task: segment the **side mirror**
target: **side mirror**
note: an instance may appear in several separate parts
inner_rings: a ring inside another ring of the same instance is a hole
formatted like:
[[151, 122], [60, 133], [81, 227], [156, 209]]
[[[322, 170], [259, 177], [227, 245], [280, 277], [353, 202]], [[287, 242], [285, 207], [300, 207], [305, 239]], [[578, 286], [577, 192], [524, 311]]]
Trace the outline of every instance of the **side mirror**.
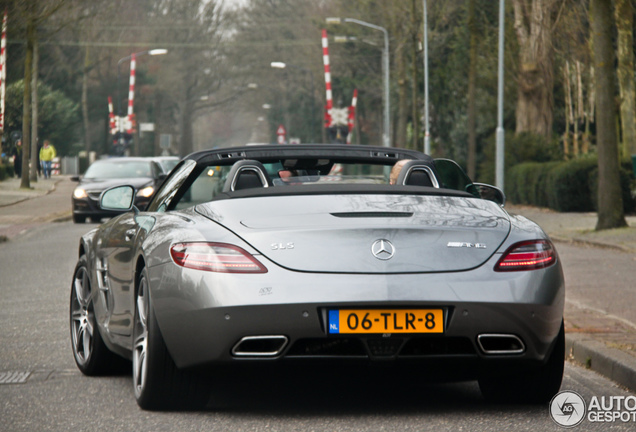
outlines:
[[504, 192], [500, 189], [494, 186], [486, 184], [480, 183], [473, 183], [477, 189], [481, 198], [492, 201], [498, 204], [503, 207], [506, 202], [506, 198]]
[[124, 185], [108, 189], [101, 194], [100, 199], [100, 208], [104, 210], [124, 211], [128, 211], [133, 208], [134, 198], [134, 188], [128, 185]]

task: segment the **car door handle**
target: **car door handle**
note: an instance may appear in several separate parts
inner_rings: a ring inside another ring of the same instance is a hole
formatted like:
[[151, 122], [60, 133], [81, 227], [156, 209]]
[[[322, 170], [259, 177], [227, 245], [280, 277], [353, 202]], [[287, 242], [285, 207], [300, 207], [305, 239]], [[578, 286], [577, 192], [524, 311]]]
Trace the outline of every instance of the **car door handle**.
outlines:
[[133, 228], [134, 229], [130, 229], [125, 232], [125, 239], [126, 241], [130, 241], [134, 236], [137, 230]]

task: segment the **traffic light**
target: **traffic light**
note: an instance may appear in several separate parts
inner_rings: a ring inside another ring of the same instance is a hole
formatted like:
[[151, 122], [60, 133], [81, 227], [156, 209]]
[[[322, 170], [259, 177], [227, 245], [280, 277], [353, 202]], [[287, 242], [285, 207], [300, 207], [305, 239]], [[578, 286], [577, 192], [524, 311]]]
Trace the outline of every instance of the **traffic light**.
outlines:
[[132, 134], [125, 132], [116, 132], [113, 136], [113, 147], [112, 151], [113, 155], [121, 156], [125, 155], [126, 150], [131, 146], [133, 138]]

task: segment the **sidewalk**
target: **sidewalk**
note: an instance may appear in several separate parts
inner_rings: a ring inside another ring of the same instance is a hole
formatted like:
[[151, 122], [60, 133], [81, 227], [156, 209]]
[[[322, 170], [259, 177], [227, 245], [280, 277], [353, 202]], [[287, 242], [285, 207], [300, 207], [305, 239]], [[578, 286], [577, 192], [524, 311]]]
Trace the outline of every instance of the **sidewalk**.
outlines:
[[597, 217], [596, 212], [582, 213], [560, 213], [549, 209], [507, 204], [505, 208], [510, 213], [519, 214], [524, 216], [540, 225], [547, 234], [555, 241], [581, 243], [599, 247], [605, 247], [620, 250], [626, 252], [636, 252], [636, 216], [626, 216], [629, 227], [595, 232]]
[[[600, 311], [580, 306], [566, 300], [565, 316], [566, 334], [566, 350], [570, 360], [590, 368], [636, 392], [636, 324], [620, 318], [609, 316]], [[47, 181], [41, 178], [32, 184], [30, 190], [19, 189], [20, 180], [15, 178], [0, 182], [0, 242], [9, 241], [32, 226], [53, 221], [71, 220], [71, 195], [76, 183], [70, 180], [70, 176], [55, 176]], [[594, 232], [597, 217], [596, 213], [560, 213], [547, 209], [524, 206], [507, 205], [506, 210], [510, 213], [523, 215], [539, 224], [555, 242], [566, 242], [597, 247], [600, 254], [604, 248], [616, 250], [623, 254], [633, 255], [633, 261], [636, 268], [636, 216], [627, 216], [628, 228]]]
[[71, 218], [71, 194], [77, 183], [70, 180], [70, 176], [54, 176], [50, 179], [44, 179], [40, 177], [37, 182], [31, 182], [31, 189], [20, 189], [21, 180], [16, 178], [7, 179], [0, 182], [0, 242], [9, 240], [35, 225], [60, 220], [67, 220]]

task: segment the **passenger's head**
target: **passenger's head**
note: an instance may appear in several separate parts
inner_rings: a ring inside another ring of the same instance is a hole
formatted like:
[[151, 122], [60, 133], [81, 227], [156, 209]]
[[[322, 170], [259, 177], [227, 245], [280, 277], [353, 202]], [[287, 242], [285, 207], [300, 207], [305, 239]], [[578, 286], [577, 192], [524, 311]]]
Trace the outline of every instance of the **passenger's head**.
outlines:
[[397, 179], [403, 167], [409, 160], [410, 159], [403, 159], [395, 163], [391, 170], [389, 178], [389, 182], [391, 185], [395, 185], [397, 181]]

